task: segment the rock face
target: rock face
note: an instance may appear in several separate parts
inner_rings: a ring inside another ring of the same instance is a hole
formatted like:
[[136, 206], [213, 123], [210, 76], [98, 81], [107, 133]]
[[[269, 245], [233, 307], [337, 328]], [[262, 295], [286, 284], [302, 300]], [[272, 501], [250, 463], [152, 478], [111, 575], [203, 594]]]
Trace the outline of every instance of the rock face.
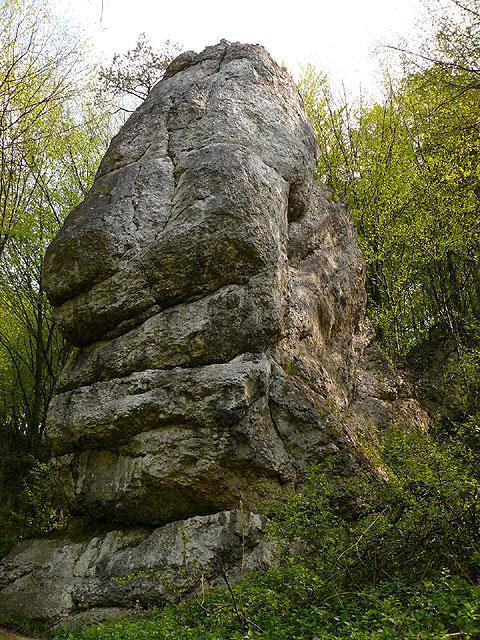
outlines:
[[[223, 42], [198, 54], [184, 53], [171, 64], [164, 76], [110, 144], [87, 198], [68, 218], [46, 254], [43, 281], [63, 333], [78, 348], [62, 374], [58, 394], [50, 406], [47, 430], [70, 511], [91, 522], [103, 522], [104, 532], [79, 542], [70, 536], [23, 543], [4, 560], [0, 570], [0, 613], [18, 612], [57, 623], [131, 611], [137, 601], [143, 606], [171, 599], [185, 584], [181, 562], [194, 566], [213, 584], [220, 580], [219, 557], [234, 579], [241, 566], [261, 567], [269, 562], [271, 549], [262, 541], [260, 517], [242, 510], [243, 525], [234, 507], [253, 509], [272, 485], [297, 487], [309, 462], [334, 452], [348, 464], [355, 459], [355, 429], [346, 417], [350, 407], [360, 427], [377, 414], [390, 421], [392, 402], [402, 402], [401, 383], [380, 357], [382, 374], [365, 348], [370, 339], [365, 319], [365, 266], [347, 210], [327, 200], [315, 182], [316, 146], [298, 91], [288, 74], [273, 62], [262, 47]], [[182, 555], [182, 539], [191, 541]]]
[[344, 407], [350, 398], [355, 365], [364, 343], [364, 263], [345, 209], [327, 202], [315, 186], [316, 147], [298, 91], [287, 73], [278, 67], [261, 47], [222, 42], [199, 55], [183, 54], [113, 140], [86, 199], [68, 218], [46, 254], [44, 283], [61, 329], [78, 349], [64, 371], [48, 416], [48, 433], [72, 512], [93, 518], [154, 525], [231, 508], [239, 503], [254, 505], [266, 481], [297, 484], [308, 460], [341, 445], [324, 419], [326, 398]]
[[28, 540], [18, 545], [0, 566], [0, 583], [1, 587], [0, 614], [10, 613], [52, 623], [75, 625], [130, 614], [153, 605], [157, 606], [176, 599], [202, 584], [203, 589], [237, 580], [245, 570], [270, 566], [274, 552], [271, 543], [259, 542], [261, 527], [261, 517], [233, 510], [173, 523], [152, 531], [144, 528], [91, 532], [87, 536], [83, 530], [81, 538], [72, 531], [68, 536], [39, 540]]

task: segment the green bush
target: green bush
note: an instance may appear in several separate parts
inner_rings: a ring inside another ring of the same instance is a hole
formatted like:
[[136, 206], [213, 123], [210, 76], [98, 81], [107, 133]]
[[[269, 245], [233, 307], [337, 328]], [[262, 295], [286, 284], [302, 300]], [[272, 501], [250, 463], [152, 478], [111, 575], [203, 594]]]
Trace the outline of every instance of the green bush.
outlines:
[[61, 507], [62, 501], [57, 479], [52, 464], [39, 462], [31, 458], [30, 463], [31, 467], [25, 479], [23, 489], [15, 503], [15, 508], [9, 508], [9, 505], [0, 510], [0, 557], [6, 554], [16, 542], [25, 538], [32, 537], [46, 533], [59, 524], [64, 517]]
[[472, 585], [462, 578], [445, 572], [431, 572], [420, 580], [409, 580], [405, 577], [388, 580], [376, 587], [369, 585], [357, 590], [325, 584], [306, 564], [297, 561], [263, 576], [248, 577], [234, 589], [236, 604], [234, 608], [229, 592], [225, 590], [215, 592], [202, 599], [198, 597], [136, 619], [106, 623], [75, 632], [66, 632], [56, 636], [57, 640], [232, 640], [259, 638], [266, 640], [378, 640], [418, 639], [445, 640], [455, 635], [467, 640], [477, 637], [480, 632], [480, 587]]
[[388, 482], [382, 476], [366, 475], [352, 479], [334, 473], [332, 469], [312, 468], [301, 493], [293, 495], [280, 505], [271, 525], [272, 532], [291, 542], [298, 537], [312, 548], [312, 561], [322, 575], [348, 575], [348, 580], [356, 583], [377, 582], [419, 566], [456, 571], [468, 579], [476, 579], [480, 570], [478, 549], [480, 541], [480, 482], [476, 472], [476, 456], [472, 451], [457, 443], [438, 443], [426, 434], [395, 431], [387, 436], [381, 448], [382, 458]]
[[465, 418], [471, 416], [480, 416], [480, 348], [472, 348], [465, 351], [460, 358], [450, 360], [445, 373], [445, 380], [446, 402], [453, 414], [458, 419]]

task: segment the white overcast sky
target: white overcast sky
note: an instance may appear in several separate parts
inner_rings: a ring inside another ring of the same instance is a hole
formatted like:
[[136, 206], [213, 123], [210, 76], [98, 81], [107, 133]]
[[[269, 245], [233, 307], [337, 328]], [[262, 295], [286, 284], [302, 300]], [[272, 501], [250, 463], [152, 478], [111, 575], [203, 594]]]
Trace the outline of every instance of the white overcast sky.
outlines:
[[381, 44], [396, 44], [402, 39], [414, 40], [420, 21], [420, 31], [428, 29], [428, 24], [421, 24], [423, 0], [276, 0], [157, 0], [104, 0], [101, 22], [101, 0], [51, 0], [56, 12], [79, 26], [93, 44], [95, 55], [106, 64], [115, 52], [122, 52], [133, 47], [139, 34], [144, 32], [154, 46], [168, 39], [180, 43], [182, 48], [199, 51], [223, 38], [232, 41], [259, 43], [265, 46], [277, 61], [283, 63], [297, 78], [301, 69], [309, 62], [328, 73], [336, 87], [344, 82], [350, 91], [357, 92], [360, 85], [368, 93], [374, 91], [379, 77], [379, 67], [374, 52]]

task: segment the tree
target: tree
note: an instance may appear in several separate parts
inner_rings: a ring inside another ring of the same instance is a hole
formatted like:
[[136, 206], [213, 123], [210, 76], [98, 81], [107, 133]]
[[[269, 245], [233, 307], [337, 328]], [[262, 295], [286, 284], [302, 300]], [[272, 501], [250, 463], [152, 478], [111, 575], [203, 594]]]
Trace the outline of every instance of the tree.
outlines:
[[3, 0], [1, 4], [0, 33], [0, 256], [4, 251], [9, 239], [23, 232], [22, 214], [31, 204], [39, 191], [45, 190], [45, 180], [35, 160], [42, 147], [53, 137], [60, 138], [68, 132], [73, 122], [64, 123], [65, 129], [60, 129], [58, 115], [77, 93], [85, 72], [77, 44], [66, 34], [59, 33], [57, 28], [52, 23], [45, 8], [38, 2], [29, 3], [23, 0]]
[[0, 198], [0, 500], [7, 510], [19, 495], [23, 478], [35, 459], [46, 457], [44, 433], [47, 408], [55, 389], [56, 380], [68, 354], [68, 347], [56, 329], [42, 285], [42, 266], [44, 252], [66, 215], [84, 197], [108, 141], [108, 119], [93, 108], [88, 74], [79, 52], [80, 48], [72, 36], [63, 35], [40, 3], [29, 3], [18, 0], [4, 0], [0, 17]]
[[426, 7], [431, 21], [435, 30], [435, 37], [426, 39], [417, 51], [395, 46], [389, 47], [403, 54], [403, 60], [405, 67], [412, 71], [424, 70], [432, 65], [466, 73], [471, 75], [471, 80], [478, 84], [480, 73], [480, 0], [426, 0]]
[[121, 112], [128, 114], [134, 111], [137, 106], [145, 99], [154, 86], [162, 77], [167, 67], [180, 50], [178, 45], [167, 40], [160, 49], [155, 50], [147, 40], [145, 34], [140, 34], [135, 47], [122, 54], [116, 53], [109, 67], [100, 67], [99, 74], [99, 84], [97, 95], [99, 101], [109, 104], [113, 114]]
[[[308, 71], [301, 86], [320, 146], [319, 175], [335, 196], [346, 201], [352, 210], [368, 269], [367, 284], [370, 316], [384, 346], [394, 357], [401, 359], [439, 328], [454, 341], [458, 356], [478, 333], [474, 326], [480, 310], [480, 282], [478, 268], [480, 257], [479, 203], [480, 193], [480, 123], [478, 109], [480, 90], [472, 46], [464, 46], [464, 39], [478, 27], [478, 23], [461, 28], [457, 25], [458, 41], [442, 48], [444, 58], [422, 55], [422, 64], [405, 65], [405, 74], [396, 81], [387, 80], [385, 100], [378, 103], [349, 105], [346, 100], [334, 101], [325, 80]], [[450, 21], [436, 38], [443, 47], [445, 33], [453, 33]]]

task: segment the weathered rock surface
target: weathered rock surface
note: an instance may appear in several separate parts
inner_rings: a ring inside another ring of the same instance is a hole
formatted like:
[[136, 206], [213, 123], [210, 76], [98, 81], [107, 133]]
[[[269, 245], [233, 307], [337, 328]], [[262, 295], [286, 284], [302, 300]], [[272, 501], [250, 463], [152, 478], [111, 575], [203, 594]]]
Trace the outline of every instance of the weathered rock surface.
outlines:
[[223, 42], [197, 56], [189, 55], [173, 65], [112, 142], [86, 199], [70, 216], [46, 254], [44, 282], [61, 328], [78, 349], [64, 371], [48, 416], [48, 432], [71, 511], [93, 519], [152, 524], [228, 509], [240, 502], [253, 506], [269, 482], [297, 484], [309, 460], [342, 447], [349, 456], [350, 441], [326, 417], [332, 402], [345, 407], [351, 397], [355, 366], [364, 345], [364, 263], [346, 210], [327, 201], [315, 184], [316, 147], [298, 91], [287, 73], [276, 65], [261, 47]]
[[8, 615], [12, 613], [52, 624], [69, 625], [85, 624], [134, 612], [140, 608], [159, 606], [193, 592], [229, 582], [236, 582], [245, 571], [264, 568], [271, 565], [274, 555], [274, 546], [261, 540], [261, 520], [258, 515], [234, 510], [172, 523], [157, 529], [146, 528], [100, 531], [78, 537], [71, 532], [62, 537], [26, 541], [18, 545], [0, 566], [0, 615]]
[[395, 423], [403, 429], [413, 428], [425, 430], [429, 427], [430, 419], [428, 413], [413, 396], [412, 386], [401, 373], [392, 364], [381, 351], [376, 343], [372, 339], [365, 349], [357, 370], [354, 396], [348, 410], [352, 415], [351, 419], [358, 432], [368, 433], [372, 426], [380, 432]]
[[[270, 561], [270, 548], [261, 540], [259, 516], [249, 515], [248, 535], [239, 533], [238, 503], [251, 510], [273, 486], [297, 487], [309, 462], [333, 452], [352, 469], [358, 456], [355, 438], [372, 420], [382, 425], [412, 412], [407, 388], [373, 344], [365, 317], [365, 266], [347, 210], [327, 200], [315, 181], [316, 147], [298, 91], [288, 74], [275, 64], [262, 47], [223, 42], [197, 55], [190, 52], [180, 56], [111, 143], [85, 201], [70, 214], [45, 258], [44, 283], [61, 329], [77, 349], [62, 374], [58, 394], [49, 408], [47, 431], [70, 511], [92, 522], [102, 521], [109, 531], [76, 542], [72, 537], [24, 542], [0, 564], [0, 613], [15, 612], [57, 623], [120, 614], [169, 599], [185, 585], [184, 563], [197, 568], [213, 585], [220, 580], [219, 557], [233, 578], [243, 566], [261, 568]], [[247, 539], [248, 553], [239, 557]]]

